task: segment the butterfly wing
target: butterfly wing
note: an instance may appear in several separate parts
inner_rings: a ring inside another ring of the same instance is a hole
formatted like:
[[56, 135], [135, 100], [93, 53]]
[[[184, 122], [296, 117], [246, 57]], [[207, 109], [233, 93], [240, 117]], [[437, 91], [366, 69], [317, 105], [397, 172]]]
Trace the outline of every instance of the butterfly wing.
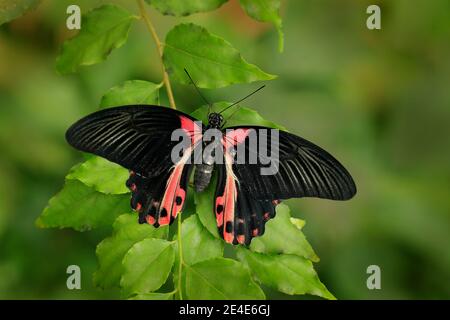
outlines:
[[266, 222], [275, 216], [275, 208], [279, 201], [275, 200], [267, 200], [255, 199], [246, 189], [242, 187], [241, 181], [238, 181], [233, 171], [233, 161], [232, 156], [228, 150], [224, 150], [224, 163], [216, 165], [218, 172], [218, 179], [215, 193], [214, 210], [216, 217], [216, 221], [220, 236], [227, 242], [233, 244], [242, 244], [249, 245], [252, 238], [262, 235], [264, 232]]
[[[348, 200], [356, 194], [356, 186], [351, 176], [341, 163], [326, 151], [314, 144], [302, 138], [288, 132], [277, 130], [279, 143], [272, 147], [270, 141], [275, 129], [263, 127], [233, 127], [227, 129], [226, 140], [231, 141], [241, 140], [237, 143], [245, 145], [245, 159], [249, 159], [257, 153], [258, 158], [256, 163], [233, 164], [233, 172], [244, 189], [258, 199], [270, 199], [275, 200], [299, 197], [315, 197], [336, 200]], [[272, 150], [278, 149], [278, 169], [275, 174], [261, 175], [261, 169], [268, 166], [263, 160], [269, 160]], [[261, 153], [254, 147], [256, 142], [260, 146], [261, 140], [267, 141], [267, 154]], [[250, 140], [255, 137], [257, 142]]]
[[160, 175], [149, 178], [131, 170], [127, 185], [132, 194], [131, 201], [131, 207], [139, 213], [139, 223], [147, 223], [157, 227], [172, 224], [179, 213], [183, 210], [187, 193], [189, 178], [192, 168], [192, 164], [187, 164], [183, 161], [179, 161], [174, 167]]
[[164, 173], [172, 166], [171, 155], [172, 150], [178, 141], [171, 141], [172, 131], [183, 128], [194, 144], [201, 139], [202, 133], [200, 127], [195, 123], [196, 119], [176, 110], [158, 106], [121, 106], [98, 111], [83, 118], [70, 127], [66, 134], [66, 140], [76, 149], [98, 155], [148, 177], [158, 176]]
[[[188, 162], [194, 148], [202, 140], [202, 130], [194, 118], [181, 112], [160, 106], [123, 106], [101, 110], [83, 118], [70, 127], [66, 134], [67, 141], [76, 149], [98, 155], [123, 166], [131, 171], [130, 178], [126, 183], [132, 192], [131, 207], [139, 212], [141, 224], [146, 222], [155, 226], [171, 224], [184, 205], [187, 189], [187, 185], [192, 166]], [[191, 145], [184, 153], [182, 157], [177, 163], [173, 163], [171, 157], [172, 149], [180, 142], [171, 140], [173, 130], [182, 129], [186, 138], [190, 139]]]
[[[216, 216], [216, 221], [220, 234], [227, 243], [249, 245], [252, 238], [263, 234], [266, 222], [275, 216], [276, 206], [281, 200], [296, 197], [317, 197], [338, 200], [350, 199], [356, 192], [354, 182], [347, 170], [331, 155], [319, 147], [306, 140], [286, 132], [278, 131], [278, 143], [271, 147], [270, 143], [273, 132], [270, 128], [260, 127], [234, 127], [228, 128], [222, 139], [224, 153], [224, 164], [217, 165], [219, 173], [215, 196], [214, 209]], [[261, 168], [266, 167], [268, 156], [275, 147], [278, 152], [278, 171], [268, 175], [261, 175]], [[249, 161], [251, 157], [258, 156], [260, 150], [254, 146], [260, 147], [262, 138], [267, 142], [267, 153], [262, 153], [260, 158], [254, 163]], [[239, 161], [239, 152], [244, 152], [246, 162], [242, 164]], [[232, 149], [237, 149], [237, 157], [233, 153]]]

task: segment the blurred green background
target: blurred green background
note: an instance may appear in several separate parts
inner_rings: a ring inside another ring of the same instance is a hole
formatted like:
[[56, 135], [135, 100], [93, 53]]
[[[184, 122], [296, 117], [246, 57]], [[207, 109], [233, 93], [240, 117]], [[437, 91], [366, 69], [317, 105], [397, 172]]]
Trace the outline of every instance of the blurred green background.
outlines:
[[[263, 116], [320, 145], [337, 157], [352, 172], [358, 187], [358, 195], [348, 203], [313, 199], [289, 200], [294, 215], [308, 221], [304, 231], [322, 261], [315, 265], [323, 282], [339, 299], [377, 299], [450, 298], [450, 44], [450, 3], [446, 0], [422, 1], [297, 0], [283, 1], [282, 13], [286, 38], [285, 52], [281, 54], [277, 51], [277, 33], [270, 25], [255, 22], [243, 14], [236, 0], [232, 0], [217, 11], [180, 19], [162, 16], [150, 8], [150, 13], [161, 37], [175, 24], [181, 21], [194, 21], [231, 42], [247, 60], [258, 65], [265, 71], [279, 75], [279, 79], [267, 83], [266, 89], [246, 102]], [[91, 276], [96, 267], [95, 246], [110, 230], [101, 230], [79, 233], [68, 230], [40, 230], [33, 224], [50, 197], [61, 188], [68, 169], [81, 159], [81, 155], [70, 148], [64, 141], [64, 132], [73, 121], [97, 108], [101, 97], [109, 88], [131, 78], [160, 82], [160, 69], [154, 46], [142, 23], [135, 26], [126, 45], [112, 53], [105, 63], [83, 69], [81, 73], [64, 77], [56, 74], [54, 64], [61, 43], [73, 34], [65, 28], [66, 9], [69, 4], [79, 4], [83, 12], [108, 1], [47, 0], [36, 10], [0, 28], [0, 299], [23, 298], [118, 298], [117, 292], [96, 290], [92, 285]], [[256, 84], [204, 91], [211, 101], [234, 100], [256, 88]], [[182, 111], [192, 111], [202, 102], [191, 87], [174, 85], [175, 97]], [[367, 5], [378, 3], [382, 10], [382, 30], [370, 31], [365, 27]], [[66, 267], [71, 264], [80, 265], [82, 272], [82, 290], [69, 291], [66, 287]], [[368, 290], [366, 269], [371, 264], [379, 265], [382, 273], [382, 290]], [[112, 1], [138, 13], [134, 1]], [[289, 298], [273, 293], [272, 298]]]

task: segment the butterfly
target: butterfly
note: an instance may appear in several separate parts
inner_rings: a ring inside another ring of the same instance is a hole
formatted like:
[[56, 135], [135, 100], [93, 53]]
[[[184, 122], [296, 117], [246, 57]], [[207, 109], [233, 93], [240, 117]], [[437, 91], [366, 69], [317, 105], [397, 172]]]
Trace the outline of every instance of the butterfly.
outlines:
[[[194, 186], [197, 192], [203, 191], [211, 182], [214, 170], [217, 175], [212, 211], [215, 216], [219, 234], [227, 243], [249, 245], [252, 239], [264, 234], [266, 222], [275, 216], [277, 205], [283, 200], [291, 198], [314, 197], [336, 200], [348, 200], [356, 194], [356, 186], [349, 172], [330, 154], [316, 145], [300, 137], [285, 131], [264, 127], [244, 125], [226, 128], [222, 112], [209, 112], [207, 125], [203, 128], [200, 121], [180, 111], [156, 105], [131, 105], [108, 108], [93, 113], [83, 118], [71, 126], [66, 133], [66, 139], [70, 145], [79, 150], [101, 156], [130, 170], [130, 176], [126, 184], [131, 191], [131, 206], [139, 215], [138, 223], [147, 223], [156, 227], [170, 225], [184, 208], [191, 174], [194, 169]], [[265, 165], [262, 160], [252, 163], [237, 163], [235, 150], [240, 148], [247, 160], [255, 151], [250, 147], [251, 137], [256, 137], [260, 141], [269, 139], [272, 134], [277, 134], [278, 138], [276, 148], [278, 169], [272, 174], [262, 174], [261, 170]], [[192, 162], [196, 148], [207, 147], [212, 141], [205, 141], [205, 133], [211, 129], [219, 130], [221, 137], [216, 143], [220, 145], [223, 152], [219, 162], [203, 156]], [[172, 150], [180, 143], [172, 138], [172, 133], [178, 129], [190, 143], [176, 162], [172, 161]]]

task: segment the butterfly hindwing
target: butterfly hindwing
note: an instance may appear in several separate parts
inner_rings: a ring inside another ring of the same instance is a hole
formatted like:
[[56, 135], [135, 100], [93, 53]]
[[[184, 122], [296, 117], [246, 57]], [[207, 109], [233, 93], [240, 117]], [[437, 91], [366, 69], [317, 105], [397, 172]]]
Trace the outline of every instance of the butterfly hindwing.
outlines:
[[132, 193], [131, 202], [131, 207], [139, 213], [139, 223], [147, 223], [157, 227], [170, 224], [176, 219], [178, 214], [183, 210], [186, 199], [188, 186], [189, 177], [193, 165], [180, 163], [167, 172], [157, 177], [147, 178], [135, 172], [130, 172], [130, 177], [126, 183]]
[[214, 202], [214, 208], [219, 234], [227, 243], [249, 245], [252, 238], [263, 235], [265, 228], [265, 223], [275, 216], [275, 208], [279, 201], [275, 200], [266, 200], [256, 199], [249, 194], [248, 191], [241, 187], [240, 182], [236, 178], [233, 172], [233, 158], [229, 152], [225, 147], [224, 158], [224, 164], [215, 165], [218, 171], [218, 176]]
[[156, 213], [157, 220], [155, 221], [160, 225], [166, 225], [172, 223], [179, 213], [183, 208], [186, 198], [189, 179], [192, 165], [185, 163], [191, 158], [192, 152], [192, 148], [186, 150], [183, 157], [170, 171], [162, 198], [157, 204]]

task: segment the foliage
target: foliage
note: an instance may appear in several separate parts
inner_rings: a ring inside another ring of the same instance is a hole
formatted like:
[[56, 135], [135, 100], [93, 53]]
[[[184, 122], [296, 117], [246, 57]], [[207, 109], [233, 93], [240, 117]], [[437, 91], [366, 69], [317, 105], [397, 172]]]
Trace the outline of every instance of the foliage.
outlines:
[[[78, 180], [84, 183], [85, 185], [105, 194], [120, 194], [129, 193], [128, 189], [122, 182], [128, 178], [129, 174], [128, 170], [124, 169], [124, 168], [101, 157], [94, 156], [86, 161], [76, 166], [71, 171], [65, 178], [69, 180]], [[92, 174], [93, 172], [97, 172], [97, 174]]]
[[64, 74], [74, 72], [81, 66], [86, 66], [95, 64], [105, 60], [111, 51], [122, 46], [126, 42], [131, 25], [136, 16], [119, 7], [111, 5], [105, 5], [97, 9], [93, 10], [84, 16], [82, 21], [83, 25], [78, 35], [64, 44], [61, 53], [58, 57], [56, 66], [58, 71]]
[[1, 25], [14, 19], [19, 17], [38, 6], [42, 0], [3, 0], [0, 4], [0, 25]]
[[280, 4], [280, 0], [240, 0], [241, 5], [248, 15], [255, 19], [259, 21], [266, 22], [270, 22], [274, 24], [278, 31], [279, 35], [279, 50], [283, 52], [284, 44], [284, 37], [282, 29], [282, 20], [279, 14]]
[[[129, 194], [124, 185], [129, 173], [124, 168], [98, 157], [92, 157], [75, 167], [67, 175], [64, 189], [51, 200], [37, 222], [40, 227], [72, 228], [79, 231], [112, 225], [113, 233], [97, 246], [98, 268], [94, 275], [94, 283], [101, 288], [121, 287], [123, 296], [134, 299], [265, 299], [260, 283], [290, 295], [310, 294], [329, 299], [335, 298], [320, 281], [313, 267], [313, 263], [319, 260], [301, 230], [304, 223], [291, 217], [289, 208], [284, 204], [277, 206], [277, 216], [267, 224], [265, 233], [262, 237], [255, 239], [249, 248], [234, 246], [231, 254], [224, 254], [224, 241], [218, 237], [212, 209], [214, 183], [203, 193], [195, 194], [194, 214], [178, 223], [178, 232], [169, 232], [167, 227], [156, 229], [148, 225], [138, 225], [136, 214], [129, 214]], [[183, 84], [189, 83], [183, 70], [186, 66], [199, 86], [205, 88], [219, 88], [238, 83], [248, 83], [276, 78], [254, 65], [246, 62], [237, 49], [219, 36], [211, 34], [203, 27], [191, 23], [175, 25], [167, 34], [161, 59], [170, 79]], [[131, 26], [137, 19], [136, 15], [114, 5], [105, 5], [85, 14], [81, 31], [73, 38], [65, 42], [55, 65], [60, 73], [76, 72], [82, 66], [96, 64], [106, 59], [111, 51], [125, 44]], [[137, 80], [131, 80], [109, 90], [102, 98], [100, 108], [125, 104], [159, 104], [159, 89], [167, 86], [166, 82], [158, 84]], [[146, 1], [160, 12], [177, 16], [215, 9], [226, 1], [189, 2], [172, 0], [168, 1]], [[282, 21], [278, 14], [279, 1], [241, 1], [241, 5], [250, 16], [261, 21], [271, 21], [280, 30]], [[282, 127], [261, 117], [256, 111], [249, 108], [239, 108], [227, 125], [240, 124], [261, 125], [278, 128]], [[207, 107], [203, 106], [191, 114], [204, 121], [207, 114]], [[214, 109], [220, 109], [230, 103], [222, 102], [214, 105]], [[150, 27], [152, 22], [141, 12], [143, 18]], [[166, 292], [167, 287], [173, 287], [172, 292]]]
[[[318, 274], [333, 294], [341, 299], [442, 299], [450, 296], [450, 253], [445, 243], [450, 243], [450, 198], [448, 192], [450, 185], [450, 139], [435, 139], [448, 136], [450, 113], [450, 45], [448, 40], [450, 16], [448, 0], [425, 1], [413, 6], [407, 1], [382, 2], [382, 30], [368, 30], [365, 25], [367, 3], [359, 1], [282, 1], [283, 29], [287, 38], [284, 54], [276, 53], [277, 31], [268, 24], [260, 23], [244, 16], [238, 0], [226, 3], [216, 11], [180, 18], [164, 17], [150, 7], [149, 12], [157, 25], [157, 31], [162, 37], [178, 21], [193, 22], [226, 39], [250, 62], [270, 73], [276, 73], [279, 80], [269, 82], [265, 90], [247, 101], [247, 106], [254, 107], [264, 118], [282, 124], [292, 132], [315, 142], [329, 150], [348, 167], [358, 183], [360, 194], [350, 202], [339, 203], [312, 199], [294, 199], [287, 201], [293, 217], [300, 217], [309, 222], [303, 232], [321, 258], [320, 264], [314, 264]], [[54, 70], [54, 62], [62, 42], [77, 32], [66, 29], [67, 7], [75, 3], [85, 12], [109, 1], [99, 0], [48, 0], [19, 18], [0, 26], [0, 271], [0, 278], [0, 299], [117, 299], [119, 295], [117, 288], [100, 290], [94, 287], [91, 276], [98, 268], [94, 246], [110, 235], [111, 228], [96, 228], [81, 235], [71, 229], [34, 229], [33, 222], [60, 187], [71, 165], [89, 158], [67, 146], [63, 134], [73, 122], [96, 109], [103, 94], [128, 79], [140, 79], [160, 84], [160, 62], [141, 21], [134, 21], [127, 44], [116, 50], [103, 62], [62, 78]], [[235, 100], [244, 96], [260, 84], [235, 85], [218, 90], [201, 90], [210, 101]], [[191, 112], [203, 102], [191, 87], [174, 83], [173, 87], [180, 110]], [[67, 290], [65, 269], [72, 264], [80, 265], [82, 272], [82, 290]], [[367, 290], [366, 267], [377, 263], [382, 271], [382, 290]], [[309, 299], [305, 295], [288, 296], [263, 285], [268, 299]], [[195, 212], [194, 193], [190, 191], [183, 221]], [[110, 0], [132, 12], [137, 14], [135, 0]], [[149, 293], [132, 296], [137, 299], [172, 298], [178, 295]], [[159, 291], [170, 292], [173, 274]], [[167, 98], [162, 87], [160, 104], [167, 105]], [[235, 258], [229, 246], [225, 246], [225, 256]], [[137, 216], [126, 211], [134, 225]], [[1, 0], [1, 4], [21, 1]]]
[[272, 79], [275, 77], [262, 71], [257, 67], [246, 62], [237, 51], [228, 42], [217, 36], [210, 34], [205, 28], [192, 24], [181, 24], [176, 26], [167, 34], [166, 38], [164, 54], [164, 62], [169, 73], [173, 79], [181, 83], [187, 84], [191, 83], [183, 69], [188, 66], [189, 72], [196, 82], [197, 86], [204, 88], [218, 88], [237, 83], [249, 83], [255, 81]]
[[115, 106], [135, 104], [140, 104], [159, 105], [159, 89], [161, 88], [161, 84], [155, 84], [147, 81], [137, 80], [130, 80], [132, 81], [127, 81], [120, 85], [112, 88], [104, 95], [102, 99], [100, 104], [100, 108], [112, 107]]
[[113, 235], [103, 240], [97, 247], [96, 253], [99, 261], [99, 267], [97, 271], [94, 275], [94, 283], [98, 286], [104, 288], [115, 287], [119, 287], [121, 277], [124, 272], [122, 264], [122, 261], [129, 250], [137, 244], [146, 239], [166, 239], [168, 235], [168, 227], [162, 227], [157, 229], [151, 226], [141, 225], [136, 225], [136, 218], [134, 214], [123, 214], [117, 218], [113, 225]]
[[186, 16], [194, 13], [210, 11], [218, 8], [229, 0], [209, 0], [195, 1], [173, 0], [147, 0], [145, 1], [156, 9], [161, 13], [165, 15]]
[[64, 188], [55, 196], [50, 200], [48, 205], [36, 222], [39, 227], [49, 227], [72, 228], [79, 231], [84, 231], [103, 226], [110, 226], [116, 217], [129, 210], [129, 200], [127, 195], [110, 195], [99, 192], [77, 180], [68, 179], [65, 184]]

